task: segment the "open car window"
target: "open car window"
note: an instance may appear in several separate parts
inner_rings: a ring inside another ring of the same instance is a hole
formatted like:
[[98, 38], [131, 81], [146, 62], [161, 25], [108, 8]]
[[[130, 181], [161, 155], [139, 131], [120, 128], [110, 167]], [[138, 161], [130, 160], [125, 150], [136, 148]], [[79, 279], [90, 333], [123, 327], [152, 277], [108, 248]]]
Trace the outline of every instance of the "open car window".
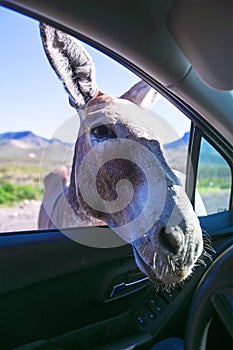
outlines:
[[[2, 119], [0, 137], [0, 232], [34, 230], [53, 227], [53, 207], [49, 205], [45, 214], [50, 217], [51, 223], [46, 222], [40, 227], [38, 223], [45, 191], [45, 184], [51, 173], [63, 174], [66, 180], [65, 185], [69, 186], [75, 145], [80, 125], [80, 116], [70, 103], [63, 85], [54, 72], [45, 53], [40, 34], [40, 23], [33, 19], [1, 7], [1, 41], [6, 48], [1, 57], [1, 111]], [[156, 101], [149, 107], [147, 128], [156, 130], [156, 136], [161, 144], [166, 161], [185, 187], [186, 176], [187, 152], [189, 140], [191, 122], [186, 116], [162, 96], [157, 93]], [[200, 153], [198, 162], [195, 201], [195, 210], [197, 215], [203, 216], [228, 210], [230, 206], [232, 179], [231, 170], [227, 162], [219, 152], [203, 138], [200, 147]], [[95, 64], [97, 83], [101, 91], [105, 91], [110, 95], [119, 97], [127, 93], [130, 88], [140, 80], [137, 76], [110, 58], [90, 46], [82, 43]], [[105, 223], [95, 220], [88, 223], [84, 221], [78, 222], [74, 220], [58, 227], [101, 225]], [[64, 179], [61, 178], [58, 189], [52, 192], [52, 196], [58, 196], [64, 189]], [[17, 50], [17, 59], [14, 57]]]
[[[62, 84], [54, 73], [45, 54], [41, 40], [39, 26], [39, 22], [17, 13], [1, 7], [1, 40], [6, 48], [1, 57], [1, 94], [2, 98], [1, 111], [2, 118], [0, 140], [0, 177], [1, 181], [0, 190], [0, 232], [14, 231], [37, 230], [39, 213], [44, 194], [44, 179], [52, 172], [58, 173], [65, 167], [68, 186], [74, 151], [74, 146], [78, 133], [80, 120], [78, 114], [71, 106]], [[190, 122], [183, 114], [163, 97], [159, 95], [149, 112], [157, 131], [157, 136], [163, 148], [163, 153], [171, 168], [175, 170], [183, 184], [185, 182], [185, 176], [187, 153], [187, 146], [189, 138]], [[121, 96], [137, 82], [139, 78], [111, 59], [94, 49], [84, 44], [84, 46], [92, 58], [96, 68], [97, 83], [101, 90], [113, 96]], [[46, 213], [50, 215], [54, 209], [49, 208]], [[58, 188], [62, 190], [62, 180]], [[44, 229], [50, 226], [45, 223]], [[14, 58], [17, 50], [17, 59]], [[85, 225], [85, 221], [80, 224]], [[67, 223], [68, 228], [71, 223]], [[150, 123], [146, 124], [153, 127]], [[73, 225], [77, 225], [76, 221]]]

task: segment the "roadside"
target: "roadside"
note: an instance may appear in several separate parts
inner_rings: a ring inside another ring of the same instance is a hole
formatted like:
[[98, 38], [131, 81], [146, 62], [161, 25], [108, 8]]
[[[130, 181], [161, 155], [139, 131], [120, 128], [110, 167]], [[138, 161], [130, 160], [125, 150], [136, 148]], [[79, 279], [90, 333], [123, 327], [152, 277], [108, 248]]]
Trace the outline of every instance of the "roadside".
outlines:
[[[38, 218], [41, 202], [36, 200], [24, 200], [23, 202], [15, 204], [14, 207], [0, 208], [0, 232], [11, 232], [33, 230], [37, 230], [37, 226]], [[213, 213], [222, 211], [226, 210], [229, 200], [229, 192], [224, 190], [219, 193], [207, 193], [204, 195], [202, 197], [205, 207], [208, 209], [208, 213]]]
[[30, 200], [25, 200], [21, 203], [16, 204], [12, 207], [6, 208], [0, 208], [0, 232], [22, 231], [27, 230], [33, 230], [37, 229], [37, 224], [39, 212], [40, 207], [41, 203], [40, 201]]

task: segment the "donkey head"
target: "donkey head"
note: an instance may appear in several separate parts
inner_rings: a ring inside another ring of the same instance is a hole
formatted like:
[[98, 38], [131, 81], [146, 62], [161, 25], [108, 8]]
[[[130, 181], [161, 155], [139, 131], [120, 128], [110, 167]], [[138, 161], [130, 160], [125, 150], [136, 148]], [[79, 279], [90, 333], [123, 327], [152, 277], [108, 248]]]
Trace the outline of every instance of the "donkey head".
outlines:
[[47, 56], [56, 73], [63, 82], [68, 93], [71, 105], [77, 110], [80, 117], [80, 127], [75, 148], [69, 192], [69, 202], [74, 213], [79, 217], [86, 218], [93, 217], [101, 220], [108, 224], [117, 234], [132, 245], [136, 262], [140, 269], [156, 283], [173, 283], [181, 281], [189, 275], [202, 251], [203, 246], [202, 233], [198, 220], [179, 180], [165, 161], [158, 136], [158, 128], [153, 126], [156, 122], [155, 118], [142, 107], [148, 107], [157, 96], [150, 87], [142, 81], [138, 83], [120, 98], [113, 97], [102, 93], [98, 90], [95, 79], [95, 70], [91, 59], [79, 41], [68, 35], [42, 23], [41, 28], [42, 39]]

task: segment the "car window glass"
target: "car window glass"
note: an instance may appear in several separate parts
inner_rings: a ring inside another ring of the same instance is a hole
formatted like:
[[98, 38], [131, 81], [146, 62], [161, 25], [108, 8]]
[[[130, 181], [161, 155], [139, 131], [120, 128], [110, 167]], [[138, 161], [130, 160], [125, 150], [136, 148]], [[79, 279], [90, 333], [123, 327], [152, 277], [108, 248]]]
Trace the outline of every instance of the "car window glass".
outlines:
[[197, 177], [197, 186], [196, 207], [198, 202], [201, 198], [205, 206], [206, 214], [211, 214], [221, 212], [229, 209], [231, 189], [231, 171], [229, 166], [225, 159], [221, 155], [209, 142], [202, 138], [200, 151], [198, 168]]
[[[75, 110], [70, 106], [67, 95], [61, 83], [52, 69], [44, 53], [39, 32], [39, 23], [35, 20], [4, 8], [0, 6], [0, 40], [4, 49], [0, 58], [1, 62], [1, 79], [0, 83], [1, 95], [0, 166], [0, 232], [12, 231], [33, 230], [38, 229], [38, 218], [44, 191], [44, 180], [46, 176], [57, 169], [67, 171], [67, 185], [70, 180], [69, 173], [71, 169], [75, 143], [79, 127], [79, 119]], [[185, 175], [187, 152], [187, 146], [189, 138], [190, 122], [182, 113], [163, 97], [159, 96], [151, 110], [156, 126], [150, 124], [149, 128], [156, 128], [157, 136], [163, 148], [163, 153], [171, 168], [175, 170], [182, 182], [185, 182]], [[141, 79], [116, 62], [84, 43], [95, 64], [98, 85], [101, 90], [113, 96], [120, 96]], [[92, 225], [91, 221], [88, 225]]]

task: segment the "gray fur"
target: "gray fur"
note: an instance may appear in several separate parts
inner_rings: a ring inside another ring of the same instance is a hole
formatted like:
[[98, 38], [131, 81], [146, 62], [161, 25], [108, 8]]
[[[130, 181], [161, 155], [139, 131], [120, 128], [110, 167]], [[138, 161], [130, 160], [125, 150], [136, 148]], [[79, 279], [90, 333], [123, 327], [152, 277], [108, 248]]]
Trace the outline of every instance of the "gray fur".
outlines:
[[[167, 164], [157, 135], [158, 131], [155, 118], [149, 115], [147, 111], [141, 107], [153, 103], [156, 95], [150, 87], [144, 82], [139, 82], [119, 99], [100, 92], [96, 87], [93, 64], [89, 56], [77, 40], [46, 25], [41, 25], [42, 38], [48, 58], [57, 74], [64, 84], [73, 102], [74, 106], [82, 116], [74, 154], [70, 184], [64, 168], [57, 185], [55, 180], [60, 177], [55, 174], [47, 177], [45, 183], [45, 193], [39, 220], [39, 228], [45, 222], [54, 227], [64, 227], [94, 224], [98, 225], [105, 223], [115, 231], [124, 240], [132, 244], [136, 262], [139, 268], [156, 283], [172, 284], [184, 280], [191, 272], [202, 251], [203, 246], [202, 233], [199, 223], [187, 196], [178, 178]], [[109, 209], [121, 195], [123, 200], [131, 198], [125, 207], [114, 211]], [[110, 136], [104, 136], [102, 140], [93, 131], [100, 125], [109, 128]], [[85, 196], [88, 192], [92, 195], [91, 201], [86, 200]], [[91, 161], [85, 164], [85, 160], [91, 155]], [[120, 182], [122, 190], [118, 192], [117, 187]], [[93, 183], [95, 183], [98, 190], [94, 191]], [[147, 181], [146, 174], [150, 176], [150, 181]], [[118, 156], [119, 148], [123, 152]], [[150, 206], [146, 206], [150, 197]], [[103, 207], [97, 206], [103, 203]], [[43, 219], [47, 212], [47, 218]], [[98, 203], [96, 207], [93, 202]], [[133, 226], [136, 220], [137, 225]]]
[[97, 90], [97, 87], [95, 81], [95, 68], [89, 55], [85, 49], [81, 46], [80, 42], [71, 36], [67, 35], [60, 31], [45, 24], [41, 24], [40, 27], [42, 40], [46, 54], [55, 72], [64, 84], [65, 88], [70, 96], [70, 103], [78, 109], [83, 108], [90, 99], [93, 98]]

